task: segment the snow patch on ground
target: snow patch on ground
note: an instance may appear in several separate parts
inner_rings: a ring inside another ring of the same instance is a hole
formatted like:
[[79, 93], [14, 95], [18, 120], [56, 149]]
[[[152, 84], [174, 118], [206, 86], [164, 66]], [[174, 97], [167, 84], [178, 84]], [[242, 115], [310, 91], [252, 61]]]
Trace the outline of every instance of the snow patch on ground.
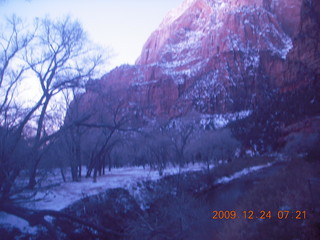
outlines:
[[108, 189], [117, 188], [119, 187], [127, 189], [134, 183], [147, 180], [157, 180], [164, 176], [176, 174], [180, 172], [184, 172], [199, 171], [203, 169], [205, 165], [196, 163], [197, 164], [190, 164], [182, 168], [176, 167], [169, 167], [163, 171], [163, 175], [160, 177], [158, 170], [154, 170], [149, 167], [127, 167], [115, 169], [112, 169], [111, 172], [106, 172], [106, 176], [101, 176], [97, 178], [97, 182], [93, 182], [93, 178], [87, 178], [83, 177], [80, 182], [75, 182], [69, 181], [65, 183], [62, 180], [58, 173], [54, 176], [47, 179], [47, 183], [41, 184], [44, 186], [52, 185], [48, 188], [46, 187], [44, 191], [40, 189], [35, 197], [39, 201], [29, 202], [23, 206], [35, 209], [42, 209], [61, 210], [69, 205], [82, 198], [100, 193]]
[[261, 170], [261, 169], [269, 167], [273, 165], [275, 163], [268, 163], [268, 164], [246, 168], [238, 172], [237, 172], [230, 176], [226, 176], [219, 179], [215, 181], [215, 184], [223, 184], [231, 182], [233, 180], [240, 178], [253, 172], [255, 172]]
[[[42, 183], [43, 190], [39, 190], [34, 198], [36, 201], [26, 203], [21, 205], [28, 208], [43, 210], [55, 210], [59, 211], [74, 203], [82, 198], [98, 194], [103, 192], [108, 189], [116, 188], [120, 187], [125, 189], [130, 190], [132, 186], [138, 182], [150, 180], [154, 181], [166, 176], [176, 174], [183, 172], [199, 171], [203, 169], [205, 165], [198, 163], [194, 164], [190, 164], [182, 168], [172, 166], [165, 169], [162, 176], [160, 176], [158, 170], [150, 169], [150, 167], [125, 167], [111, 170], [111, 172], [107, 172], [105, 176], [101, 176], [97, 178], [97, 182], [93, 182], [93, 178], [87, 178], [83, 177], [80, 182], [72, 182], [70, 176], [66, 176], [68, 181], [69, 182], [64, 183], [59, 173], [59, 169], [50, 174], [48, 178]], [[15, 216], [14, 216], [0, 212], [0, 224], [9, 224], [18, 228], [23, 232], [32, 234], [37, 232], [37, 227], [31, 228], [27, 222]], [[82, 172], [86, 172], [84, 168]], [[27, 191], [25, 194], [28, 195]]]
[[[40, 190], [35, 198], [40, 199], [41, 200], [30, 203], [24, 204], [25, 207], [36, 209], [50, 209], [59, 211], [82, 198], [101, 193], [108, 189], [116, 188], [120, 187], [129, 190], [138, 200], [139, 196], [139, 191], [134, 192], [134, 186], [139, 182], [149, 180], [155, 181], [165, 176], [186, 172], [198, 171], [203, 170], [205, 166], [206, 165], [198, 163], [194, 164], [190, 164], [183, 168], [175, 167], [170, 167], [164, 170], [162, 177], [157, 170], [153, 170], [148, 167], [129, 167], [114, 169], [106, 174], [106, 176], [100, 176], [94, 184], [92, 178], [87, 179], [83, 178], [81, 182], [75, 182], [57, 183], [55, 186], [43, 191]], [[38, 227], [30, 227], [27, 222], [17, 217], [3, 213], [0, 213], [0, 224], [9, 224], [18, 228], [23, 232], [34, 234], [38, 231]], [[273, 165], [273, 163], [267, 163], [269, 164], [246, 168], [230, 176], [226, 176], [219, 179], [214, 184], [223, 184], [239, 178], [251, 173]], [[52, 184], [54, 184], [52, 180], [57, 181], [57, 177], [46, 180]]]
[[[9, 229], [13, 227], [18, 228], [21, 232], [31, 234], [35, 234], [38, 232], [39, 228], [37, 227], [31, 227], [28, 222], [18, 217], [8, 214], [1, 212], [0, 213], [0, 224], [2, 224]], [[8, 224], [8, 228], [7, 226]]]

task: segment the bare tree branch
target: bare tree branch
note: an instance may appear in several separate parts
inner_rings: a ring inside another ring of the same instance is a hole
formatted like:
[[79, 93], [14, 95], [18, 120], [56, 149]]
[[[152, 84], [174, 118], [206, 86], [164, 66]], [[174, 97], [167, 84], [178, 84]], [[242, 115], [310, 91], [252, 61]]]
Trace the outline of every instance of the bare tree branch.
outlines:
[[77, 223], [94, 230], [99, 232], [99, 233], [108, 235], [110, 234], [123, 237], [129, 236], [127, 234], [119, 233], [109, 229], [103, 228], [92, 223], [84, 220], [65, 213], [51, 210], [33, 210], [10, 204], [0, 204], [0, 211], [17, 216], [27, 221], [32, 226], [42, 225], [47, 228], [51, 236], [55, 237], [57, 240], [57, 234], [52, 225], [52, 224], [45, 219], [46, 216], [51, 216], [58, 220], [58, 219], [62, 220], [62, 219], [70, 221], [74, 223]]

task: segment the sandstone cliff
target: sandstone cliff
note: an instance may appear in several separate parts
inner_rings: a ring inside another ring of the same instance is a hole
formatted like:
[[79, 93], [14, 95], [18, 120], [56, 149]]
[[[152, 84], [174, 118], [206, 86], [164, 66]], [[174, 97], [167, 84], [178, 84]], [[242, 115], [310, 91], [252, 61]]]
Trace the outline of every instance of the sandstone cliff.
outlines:
[[111, 91], [116, 95], [127, 102], [127, 106], [140, 109], [147, 118], [160, 117], [169, 117], [181, 115], [192, 109], [201, 113], [221, 113], [239, 111], [251, 109], [257, 104], [263, 102], [268, 95], [275, 91], [280, 92], [295, 91], [305, 86], [319, 87], [320, 65], [320, 50], [319, 46], [320, 32], [320, 2], [312, 0], [185, 0], [179, 8], [172, 11], [166, 16], [158, 28], [154, 31], [146, 42], [135, 65], [125, 65], [117, 68], [106, 74], [102, 79], [88, 83], [83, 99], [85, 108], [89, 109], [92, 105], [99, 104], [99, 93]]

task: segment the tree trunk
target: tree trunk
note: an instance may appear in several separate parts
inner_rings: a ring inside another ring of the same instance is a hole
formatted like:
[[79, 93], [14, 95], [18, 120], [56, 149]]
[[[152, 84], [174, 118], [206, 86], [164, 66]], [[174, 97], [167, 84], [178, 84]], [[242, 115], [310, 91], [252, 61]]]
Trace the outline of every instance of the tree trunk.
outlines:
[[93, 178], [93, 182], [96, 183], [97, 181], [97, 169], [95, 166], [94, 171]]
[[35, 158], [35, 162], [33, 166], [32, 167], [30, 174], [28, 188], [33, 190], [36, 185], [36, 175], [39, 163], [40, 163], [41, 157], [40, 158], [39, 156]]
[[78, 166], [78, 178], [81, 179], [82, 175], [82, 168], [81, 161]]
[[61, 175], [62, 177], [64, 182], [66, 182], [66, 180], [63, 168], [61, 166], [60, 168]]
[[111, 163], [111, 157], [109, 153], [108, 156], [108, 161], [109, 173], [111, 170], [111, 166], [112, 168]]
[[41, 158], [39, 155], [41, 153], [39, 153], [41, 145], [40, 142], [42, 129], [45, 115], [49, 102], [51, 98], [51, 95], [48, 95], [41, 110], [41, 113], [38, 122], [37, 131], [35, 139], [35, 142], [33, 146], [32, 152], [32, 156], [31, 160], [34, 159], [34, 164], [32, 167], [31, 173], [30, 175], [28, 188], [32, 189], [34, 188], [36, 184], [36, 179], [35, 181], [37, 169], [39, 165]]

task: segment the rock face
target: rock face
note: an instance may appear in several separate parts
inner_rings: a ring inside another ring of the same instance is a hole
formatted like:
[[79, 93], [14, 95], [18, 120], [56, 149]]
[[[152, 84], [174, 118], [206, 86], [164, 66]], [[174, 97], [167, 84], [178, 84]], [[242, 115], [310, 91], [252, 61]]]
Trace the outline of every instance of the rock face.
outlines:
[[223, 113], [250, 109], [256, 104], [260, 102], [271, 92], [276, 90], [282, 92], [297, 90], [302, 86], [313, 84], [319, 87], [320, 65], [320, 1], [313, 0], [185, 0], [179, 8], [169, 12], [157, 30], [153, 32], [145, 44], [135, 66], [125, 65], [117, 68], [105, 75], [102, 79], [88, 83], [84, 99], [88, 107], [95, 103], [99, 102], [99, 96], [95, 93], [97, 89], [103, 92], [111, 90], [119, 96], [124, 97], [130, 106], [134, 105], [139, 107], [147, 117], [167, 117], [178, 116], [192, 109], [202, 113]]

